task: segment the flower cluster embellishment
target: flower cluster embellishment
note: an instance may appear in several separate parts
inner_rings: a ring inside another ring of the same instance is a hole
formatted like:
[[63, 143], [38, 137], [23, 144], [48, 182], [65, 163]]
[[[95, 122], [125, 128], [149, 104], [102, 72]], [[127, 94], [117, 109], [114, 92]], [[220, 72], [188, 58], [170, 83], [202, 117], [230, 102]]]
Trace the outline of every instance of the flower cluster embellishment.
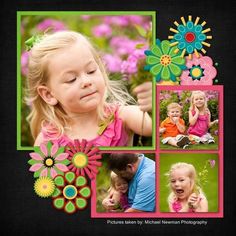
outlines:
[[53, 205], [56, 209], [63, 210], [70, 215], [78, 210], [83, 210], [87, 205], [91, 194], [91, 190], [86, 177], [88, 177], [93, 180], [98, 172], [97, 168], [103, 164], [97, 161], [102, 158], [99, 152], [99, 147], [93, 147], [93, 144], [83, 139], [81, 143], [78, 139], [74, 141], [65, 146], [61, 146], [56, 142], [49, 141], [34, 147], [34, 151], [29, 154], [31, 158], [28, 162], [31, 166], [29, 170], [34, 173], [34, 178], [36, 178], [34, 185], [34, 190], [37, 195], [42, 198], [47, 198], [51, 197], [53, 200]]
[[68, 155], [67, 153], [64, 153], [64, 147], [59, 147], [58, 143], [53, 143], [49, 142], [46, 144], [43, 143], [39, 146], [35, 146], [33, 151], [36, 151], [29, 154], [31, 158], [28, 162], [31, 166], [29, 170], [33, 172], [34, 172], [34, 176], [35, 178], [39, 177], [46, 176], [53, 178], [59, 174], [63, 174], [63, 172], [69, 171], [68, 167], [66, 166], [69, 164], [69, 160], [67, 159]]
[[54, 181], [56, 188], [52, 196], [53, 200], [53, 205], [56, 209], [63, 210], [67, 213], [71, 214], [75, 212], [77, 208], [78, 209], [81, 210], [85, 208], [87, 205], [87, 200], [91, 195], [91, 190], [89, 186], [87, 186], [87, 181], [85, 177], [79, 175], [78, 177], [74, 172], [68, 171], [70, 172], [65, 173], [65, 177], [60, 175], [55, 178]]
[[212, 39], [212, 36], [208, 36], [205, 34], [211, 31], [211, 28], [203, 29], [203, 25], [204, 27], [206, 23], [204, 20], [200, 25], [199, 23], [200, 17], [196, 17], [195, 22], [192, 21], [192, 17], [190, 14], [188, 17], [188, 21], [186, 22], [184, 17], [181, 17], [182, 24], [179, 24], [176, 20], [174, 23], [177, 28], [178, 29], [170, 28], [170, 31], [176, 33], [172, 36], [167, 37], [173, 41], [170, 46], [176, 46], [177, 44], [177, 48], [176, 52], [177, 52], [181, 51], [181, 55], [183, 58], [186, 53], [188, 54], [190, 59], [193, 53], [198, 57], [199, 57], [199, 55], [198, 51], [200, 51], [205, 54], [206, 50], [202, 47], [204, 46], [208, 47], [212, 46], [208, 43], [206, 41], [205, 43], [206, 39]]
[[97, 167], [102, 166], [101, 162], [96, 161], [102, 158], [100, 154], [98, 154], [99, 150], [98, 147], [93, 147], [93, 144], [88, 142], [84, 139], [83, 139], [81, 143], [80, 141], [76, 139], [72, 144], [72, 142], [67, 145], [67, 148], [66, 152], [68, 155], [68, 160], [70, 161], [70, 165], [68, 166], [69, 170], [73, 172], [78, 176], [78, 175], [87, 176], [91, 179], [95, 177], [98, 172]]
[[215, 78], [217, 74], [217, 70], [213, 65], [213, 60], [208, 56], [204, 56], [200, 53], [206, 54], [204, 47], [211, 47], [210, 43], [205, 41], [212, 39], [211, 35], [206, 34], [212, 30], [210, 28], [204, 29], [206, 22], [199, 23], [201, 17], [196, 17], [195, 21], [192, 20], [192, 16], [190, 14], [186, 23], [185, 17], [181, 17], [181, 25], [177, 21], [173, 22], [178, 29], [170, 28], [170, 31], [176, 34], [168, 36], [168, 40], [161, 41], [157, 39], [155, 44], [151, 46], [150, 50], [145, 50], [146, 58], [146, 65], [144, 69], [149, 71], [155, 78], [158, 85], [212, 85], [213, 81], [218, 82]]
[[202, 56], [200, 53], [198, 58], [196, 55], [193, 55], [192, 60], [187, 57], [186, 58], [186, 62], [187, 70], [183, 71], [180, 77], [180, 84], [183, 85], [212, 85], [215, 78], [217, 74], [217, 70], [216, 69], [213, 65], [213, 63], [212, 59], [208, 56]]
[[170, 43], [167, 39], [161, 42], [158, 38], [156, 41], [156, 45], [152, 45], [151, 50], [147, 50], [145, 51], [146, 57], [147, 55], [146, 61], [148, 65], [144, 67], [146, 68], [145, 69], [150, 71], [155, 77], [157, 82], [161, 81], [162, 80], [166, 81], [170, 80], [174, 82], [177, 81], [177, 77], [181, 75], [182, 71], [182, 70], [186, 68], [185, 63], [185, 59], [180, 56], [182, 55], [174, 53], [176, 49], [175, 47], [171, 48]]

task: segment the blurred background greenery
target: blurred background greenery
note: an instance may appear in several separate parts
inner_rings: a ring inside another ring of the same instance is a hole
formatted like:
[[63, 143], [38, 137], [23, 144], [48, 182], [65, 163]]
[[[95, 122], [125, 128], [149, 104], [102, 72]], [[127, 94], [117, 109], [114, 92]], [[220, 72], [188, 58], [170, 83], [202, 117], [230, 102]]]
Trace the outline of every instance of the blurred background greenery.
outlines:
[[[218, 198], [219, 200], [218, 186], [219, 182], [218, 181], [218, 154], [204, 153], [174, 153], [172, 154], [160, 154], [160, 173], [159, 178], [160, 188], [158, 194], [160, 197], [160, 212], [169, 212], [169, 209], [167, 201], [170, 191], [168, 184], [168, 177], [165, 175], [169, 170], [172, 164], [180, 162], [185, 162], [193, 165], [195, 168], [198, 174], [203, 171], [205, 164], [208, 170], [205, 181], [203, 178], [199, 178], [202, 189], [206, 196], [208, 201], [209, 212], [218, 212]], [[208, 160], [214, 160], [215, 164], [213, 168], [208, 162]]]
[[[189, 111], [190, 103], [191, 91], [189, 90], [175, 90], [177, 91], [162, 90], [160, 93], [159, 111], [160, 123], [167, 117], [167, 107], [169, 103], [175, 102], [181, 105], [182, 107], [182, 118], [184, 119], [186, 127], [188, 128], [189, 126], [188, 111]], [[211, 121], [213, 121], [217, 119], [219, 119], [218, 112], [219, 114], [219, 92], [215, 90], [208, 90], [204, 91], [206, 95], [208, 108], [210, 110], [211, 114]], [[190, 149], [203, 149], [201, 150], [208, 149], [218, 149], [218, 124], [214, 124], [209, 130], [211, 134], [214, 138], [216, 143], [212, 144], [203, 144], [205, 145], [199, 144], [191, 145], [187, 148]], [[163, 145], [160, 141], [160, 148], [163, 149], [177, 149], [179, 148], [175, 147], [168, 145]]]
[[[120, 79], [124, 81], [130, 93], [132, 93], [133, 88], [146, 81], [152, 81], [152, 77], [150, 73], [144, 70], [145, 60], [144, 50], [147, 50], [152, 41], [152, 16], [147, 14], [139, 15], [128, 15], [128, 13], [124, 13], [124, 15], [97, 15], [91, 11], [91, 15], [82, 15], [78, 11], [77, 13], [61, 14], [58, 11], [58, 14], [52, 14], [48, 13], [37, 15], [28, 15], [22, 14], [20, 20], [20, 35], [17, 36], [21, 38], [21, 79], [22, 88], [21, 119], [21, 146], [32, 146], [33, 142], [28, 123], [26, 119], [30, 111], [30, 104], [26, 104], [24, 101], [27, 72], [27, 66], [29, 53], [26, 49], [24, 42], [34, 35], [40, 35], [47, 31], [52, 32], [63, 30], [70, 30], [77, 31], [89, 37], [99, 51], [108, 71], [110, 78], [114, 80]], [[144, 146], [151, 146], [151, 138], [145, 138], [143, 141]], [[135, 142], [137, 142], [137, 138], [135, 138]]]
[[[101, 203], [102, 203], [103, 199], [107, 196], [108, 192], [106, 191], [109, 189], [110, 185], [110, 171], [107, 166], [107, 161], [109, 157], [110, 154], [108, 153], [104, 154], [103, 153], [102, 163], [102, 167], [100, 167], [99, 172], [96, 177], [96, 211], [99, 212], [106, 212], [104, 208]], [[145, 156], [155, 161], [155, 154], [153, 153], [144, 153]]]

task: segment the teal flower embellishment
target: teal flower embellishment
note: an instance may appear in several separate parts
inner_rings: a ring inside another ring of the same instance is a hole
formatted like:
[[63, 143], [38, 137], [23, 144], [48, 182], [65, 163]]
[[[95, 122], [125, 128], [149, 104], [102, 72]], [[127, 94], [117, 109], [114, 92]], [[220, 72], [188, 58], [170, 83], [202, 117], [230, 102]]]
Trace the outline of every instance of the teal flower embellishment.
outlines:
[[66, 213], [71, 214], [75, 212], [77, 211], [75, 210], [80, 210], [84, 209], [87, 205], [87, 200], [91, 195], [91, 190], [89, 186], [87, 186], [87, 179], [83, 176], [79, 175], [78, 177], [74, 172], [68, 171], [64, 176], [60, 175], [59, 175], [54, 178], [55, 187], [56, 187], [54, 192], [52, 196], [53, 200], [53, 205], [56, 209], [60, 210], [64, 210]]
[[198, 24], [200, 18], [198, 16], [196, 19], [194, 23], [193, 24], [192, 18], [193, 17], [189, 15], [187, 23], [184, 18], [185, 17], [181, 17], [182, 24], [179, 24], [179, 23], [175, 21], [174, 23], [177, 27], [177, 29], [171, 28], [170, 27], [170, 31], [176, 33], [172, 36], [167, 37], [173, 41], [170, 46], [176, 46], [177, 44], [177, 48], [176, 53], [180, 51], [181, 51], [181, 55], [183, 58], [186, 53], [189, 55], [190, 59], [192, 55], [194, 52], [196, 56], [199, 57], [198, 51], [201, 50], [205, 55], [206, 51], [203, 47], [204, 46], [210, 47], [209, 43], [205, 42], [206, 39], [212, 39], [212, 36], [207, 36], [206, 33], [212, 30], [208, 28], [204, 30], [203, 27], [206, 23], [204, 20], [201, 24]]
[[146, 50], [145, 53], [147, 57], [146, 56], [146, 61], [147, 65], [143, 69], [148, 70], [155, 76], [157, 82], [163, 80], [167, 81], [171, 80], [171, 81], [175, 82], [179, 79], [176, 79], [181, 75], [182, 71], [183, 70], [187, 68], [185, 65], [185, 59], [181, 57], [181, 55], [175, 52], [177, 48], [178, 47], [171, 47], [170, 43], [167, 39], [161, 42], [158, 38], [156, 41], [156, 45], [152, 45], [151, 50]]

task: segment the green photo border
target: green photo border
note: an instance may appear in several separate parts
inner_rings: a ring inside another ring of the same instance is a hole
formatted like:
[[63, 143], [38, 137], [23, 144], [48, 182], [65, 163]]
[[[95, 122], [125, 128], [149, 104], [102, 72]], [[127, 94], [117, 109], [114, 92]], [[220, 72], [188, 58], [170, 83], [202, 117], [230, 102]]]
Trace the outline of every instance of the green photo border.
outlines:
[[[33, 147], [29, 146], [21, 146], [21, 111], [22, 91], [21, 84], [22, 86], [21, 77], [21, 16], [33, 16], [40, 15], [44, 16], [67, 15], [124, 15], [148, 15], [152, 17], [152, 33], [153, 45], [155, 44], [156, 36], [156, 11], [17, 11], [17, 102], [17, 143], [17, 150], [33, 150]], [[156, 102], [155, 104], [156, 98], [156, 92], [155, 79], [153, 76], [152, 87], [152, 121], [153, 119], [152, 126], [153, 131], [152, 134], [152, 146], [146, 147], [139, 146], [133, 147], [99, 147], [101, 151], [102, 150], [156, 150]]]

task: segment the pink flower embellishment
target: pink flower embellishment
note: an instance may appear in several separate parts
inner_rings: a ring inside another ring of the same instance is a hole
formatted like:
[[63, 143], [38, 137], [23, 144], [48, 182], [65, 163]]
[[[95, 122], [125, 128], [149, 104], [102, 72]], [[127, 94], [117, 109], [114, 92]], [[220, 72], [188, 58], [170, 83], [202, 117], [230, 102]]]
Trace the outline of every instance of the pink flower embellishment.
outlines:
[[211, 85], [213, 84], [213, 80], [216, 76], [217, 75], [217, 71], [213, 65], [213, 62], [211, 58], [207, 56], [203, 56], [199, 53], [199, 59], [195, 54], [190, 61], [189, 57], [186, 57], [186, 62], [187, 70], [183, 71], [180, 77], [180, 84], [183, 85]]
[[90, 179], [94, 178], [98, 172], [97, 167], [101, 166], [103, 164], [101, 163], [96, 160], [101, 159], [101, 155], [98, 154], [99, 150], [98, 147], [93, 147], [92, 141], [91, 143], [87, 142], [84, 138], [81, 143], [79, 140], [75, 139], [73, 144], [71, 141], [67, 146], [67, 150], [66, 151], [69, 155], [68, 159], [69, 159], [71, 163], [68, 167], [70, 171], [74, 172], [77, 176], [81, 175], [83, 176], [87, 175]]
[[58, 175], [62, 175], [69, 170], [67, 166], [70, 163], [68, 159], [67, 161], [68, 154], [64, 152], [64, 147], [59, 147], [58, 143], [56, 143], [52, 144], [50, 141], [46, 144], [43, 143], [39, 146], [34, 147], [35, 152], [33, 152], [29, 154], [31, 158], [28, 162], [31, 166], [29, 170], [34, 173], [35, 178], [39, 177], [46, 176], [53, 178], [57, 176]]

